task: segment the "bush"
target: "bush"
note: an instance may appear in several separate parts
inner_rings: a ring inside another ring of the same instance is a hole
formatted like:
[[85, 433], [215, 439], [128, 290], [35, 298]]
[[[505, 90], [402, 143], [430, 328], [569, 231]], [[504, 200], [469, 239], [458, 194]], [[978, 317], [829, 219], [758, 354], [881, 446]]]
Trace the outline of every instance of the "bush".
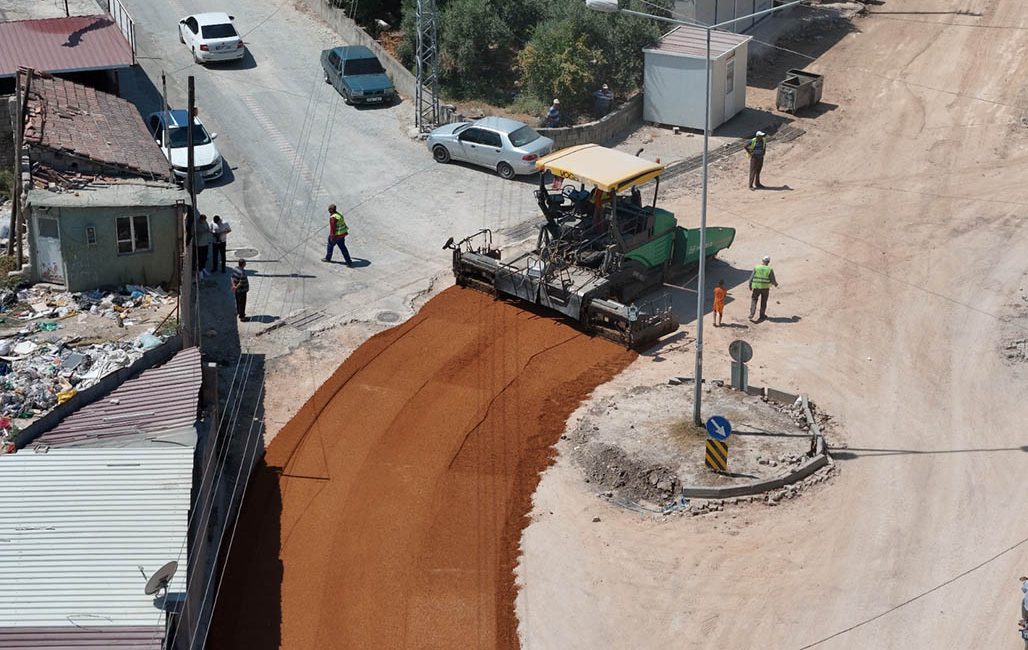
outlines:
[[[633, 94], [641, 87], [643, 68], [642, 48], [654, 43], [660, 36], [662, 26], [654, 20], [619, 14], [604, 14], [587, 10], [581, 0], [437, 0], [439, 16], [440, 77], [444, 92], [457, 99], [480, 99], [507, 105], [515, 96], [523, 109], [536, 104], [548, 105], [554, 97], [559, 97], [567, 114], [587, 109], [592, 104], [592, 93], [604, 83], [609, 85], [619, 100]], [[415, 0], [401, 0], [403, 40], [397, 54], [407, 67], [414, 70], [416, 47]], [[632, 0], [631, 8], [644, 12], [668, 15], [673, 0]], [[345, 5], [348, 0], [333, 0]]]
[[605, 62], [603, 53], [599, 48], [590, 47], [588, 34], [579, 33], [575, 19], [564, 19], [556, 22], [552, 21], [541, 24], [526, 47], [519, 54], [518, 61], [526, 93], [547, 104], [554, 98], [561, 98], [562, 110], [574, 112], [585, 108], [589, 102], [591, 89], [596, 88], [596, 75]]

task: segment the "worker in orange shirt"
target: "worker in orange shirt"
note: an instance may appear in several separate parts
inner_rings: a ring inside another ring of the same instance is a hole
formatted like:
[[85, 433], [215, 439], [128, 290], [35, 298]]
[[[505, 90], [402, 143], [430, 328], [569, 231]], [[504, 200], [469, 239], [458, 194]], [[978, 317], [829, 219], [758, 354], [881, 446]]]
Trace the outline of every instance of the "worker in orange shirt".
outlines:
[[722, 278], [714, 289], [713, 314], [715, 327], [720, 327], [723, 323], [723, 312], [725, 300], [727, 295], [727, 291], [724, 287], [724, 281]]

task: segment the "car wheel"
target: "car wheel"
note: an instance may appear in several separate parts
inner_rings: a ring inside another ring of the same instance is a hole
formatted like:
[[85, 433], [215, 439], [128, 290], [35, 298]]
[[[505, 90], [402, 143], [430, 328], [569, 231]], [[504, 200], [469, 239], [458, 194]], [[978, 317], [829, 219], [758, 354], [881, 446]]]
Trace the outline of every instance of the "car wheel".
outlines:
[[515, 171], [511, 165], [506, 162], [500, 162], [497, 166], [497, 173], [503, 178], [507, 180], [514, 179], [516, 175]]
[[432, 150], [433, 157], [436, 162], [445, 164], [451, 160], [450, 152], [442, 145], [435, 145]]

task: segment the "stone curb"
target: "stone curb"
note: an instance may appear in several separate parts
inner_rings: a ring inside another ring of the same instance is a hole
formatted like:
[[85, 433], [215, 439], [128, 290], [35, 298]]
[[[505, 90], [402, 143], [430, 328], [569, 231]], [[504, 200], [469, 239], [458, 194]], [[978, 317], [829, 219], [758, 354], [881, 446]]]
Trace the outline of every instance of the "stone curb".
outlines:
[[[777, 403], [791, 405], [800, 400], [803, 411], [814, 440], [814, 456], [787, 474], [781, 476], [745, 484], [720, 487], [692, 486], [683, 486], [680, 494], [688, 498], [723, 499], [764, 493], [800, 481], [826, 466], [832, 465], [827, 446], [810, 410], [807, 394], [797, 395], [771, 388], [762, 388], [749, 386], [747, 392], [752, 395], [759, 395]], [[676, 377], [668, 382], [674, 385], [693, 381], [692, 377]]]

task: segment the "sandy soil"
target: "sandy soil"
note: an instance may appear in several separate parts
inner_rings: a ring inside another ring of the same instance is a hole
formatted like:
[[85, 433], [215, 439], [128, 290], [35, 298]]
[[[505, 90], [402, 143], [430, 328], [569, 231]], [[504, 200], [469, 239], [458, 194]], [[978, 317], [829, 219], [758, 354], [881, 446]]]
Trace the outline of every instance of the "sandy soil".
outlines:
[[431, 300], [411, 320], [374, 337], [355, 351], [274, 439], [251, 480], [215, 615], [211, 648], [422, 648], [516, 647], [517, 643], [512, 574], [530, 497], [571, 412], [597, 386], [623, 370], [637, 355], [609, 342], [591, 338], [561, 323], [469, 290], [450, 288]]
[[[784, 318], [751, 327], [741, 334], [753, 343], [760, 365], [750, 382], [806, 391], [840, 422], [850, 446], [836, 454], [842, 472], [814, 498], [803, 498], [776, 508], [755, 509], [714, 529], [700, 518], [652, 519], [614, 508], [585, 490], [565, 454], [545, 475], [535, 496], [533, 523], [524, 531], [518, 604], [521, 644], [527, 648], [1022, 648], [1016, 629], [1020, 593], [1016, 580], [1028, 564], [1028, 506], [1019, 497], [1024, 477], [1026, 364], [1007, 359], [1004, 342], [1026, 338], [1023, 299], [1028, 242], [1024, 108], [1028, 17], [1020, 0], [968, 0], [953, 8], [925, 1], [888, 1], [869, 17], [810, 68], [826, 74], [824, 110], [797, 120], [808, 133], [797, 141], [769, 150], [763, 182], [781, 191], [746, 192], [743, 162], [713, 180], [710, 223], [738, 226], [738, 240], [726, 257], [742, 271], [769, 252], [782, 286], [773, 292], [769, 313]], [[708, 327], [707, 376], [726, 376], [728, 359], [713, 352], [724, 344]], [[698, 210], [698, 197], [691, 192], [671, 207], [681, 218]], [[627, 375], [661, 364], [642, 356]]]

